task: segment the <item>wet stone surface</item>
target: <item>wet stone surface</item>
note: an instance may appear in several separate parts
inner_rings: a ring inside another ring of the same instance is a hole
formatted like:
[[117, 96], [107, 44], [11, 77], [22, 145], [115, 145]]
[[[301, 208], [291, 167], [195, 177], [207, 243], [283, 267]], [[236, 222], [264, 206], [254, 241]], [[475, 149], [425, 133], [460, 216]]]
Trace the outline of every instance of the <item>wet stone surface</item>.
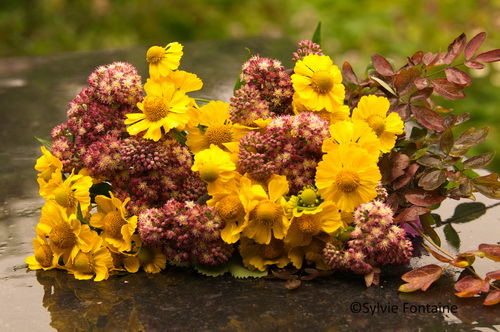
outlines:
[[[0, 111], [3, 119], [0, 123], [0, 138], [2, 142], [0, 170], [0, 282], [0, 331], [183, 331], [187, 330], [200, 331], [355, 331], [386, 330], [395, 331], [434, 330], [485, 331], [500, 330], [500, 306], [483, 307], [481, 298], [462, 299], [454, 296], [452, 281], [458, 277], [456, 269], [449, 269], [443, 277], [425, 292], [399, 293], [396, 289], [403, 283], [399, 277], [411, 268], [437, 262], [424, 253], [422, 257], [414, 257], [408, 266], [383, 268], [379, 286], [366, 287], [362, 276], [339, 273], [305, 282], [295, 291], [286, 290], [283, 280], [240, 279], [224, 276], [214, 278], [202, 276], [192, 270], [172, 267], [157, 275], [141, 273], [114, 277], [102, 282], [80, 281], [63, 271], [29, 271], [13, 268], [23, 264], [26, 257], [32, 254], [32, 241], [43, 201], [38, 195], [34, 164], [40, 153], [35, 137], [48, 138], [52, 127], [65, 121], [68, 102], [85, 86], [88, 75], [98, 66], [117, 61], [128, 61], [135, 65], [144, 78], [147, 74], [144, 48], [63, 54], [37, 58], [0, 59]], [[263, 56], [287, 59], [294, 49], [294, 42], [245, 40], [186, 44], [181, 69], [196, 73], [204, 81], [204, 89], [193, 96], [228, 101], [237, 74], [246, 55], [245, 46]], [[443, 221], [456, 220], [453, 226], [460, 238], [460, 243], [444, 246], [451, 252], [474, 250], [481, 243], [499, 243], [500, 208], [495, 201], [479, 197], [479, 202], [489, 208], [469, 219], [454, 211], [460, 202], [446, 202], [437, 212]], [[475, 265], [480, 275], [500, 267], [489, 261], [478, 260]], [[446, 238], [441, 225], [437, 230], [442, 239]], [[466, 211], [478, 206], [464, 205]]]

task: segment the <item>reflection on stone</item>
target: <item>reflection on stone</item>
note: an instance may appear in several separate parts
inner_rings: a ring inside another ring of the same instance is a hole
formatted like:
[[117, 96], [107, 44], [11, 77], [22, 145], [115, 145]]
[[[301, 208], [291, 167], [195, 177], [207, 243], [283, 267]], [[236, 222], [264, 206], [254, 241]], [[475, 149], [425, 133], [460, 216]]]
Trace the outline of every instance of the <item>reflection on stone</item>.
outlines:
[[[204, 330], [249, 331], [328, 330], [371, 330], [375, 324], [379, 330], [413, 331], [417, 327], [439, 331], [459, 328], [464, 323], [477, 327], [490, 327], [500, 323], [500, 308], [482, 308], [480, 299], [460, 299], [453, 295], [451, 278], [444, 278], [426, 292], [398, 293], [399, 277], [402, 272], [391, 269], [380, 287], [364, 288], [362, 277], [355, 278], [350, 274], [337, 274], [305, 283], [295, 291], [286, 291], [283, 281], [256, 279], [241, 280], [230, 277], [210, 278], [196, 274], [190, 269], [170, 268], [160, 274], [150, 275], [143, 273], [116, 276], [102, 282], [80, 281], [63, 271], [37, 271], [37, 280], [44, 288], [43, 306], [51, 313], [52, 326], [60, 331], [88, 330], [99, 331], [151, 331]], [[431, 312], [433, 308], [445, 308], [440, 313]], [[446, 308], [452, 307], [457, 309], [447, 313]]]

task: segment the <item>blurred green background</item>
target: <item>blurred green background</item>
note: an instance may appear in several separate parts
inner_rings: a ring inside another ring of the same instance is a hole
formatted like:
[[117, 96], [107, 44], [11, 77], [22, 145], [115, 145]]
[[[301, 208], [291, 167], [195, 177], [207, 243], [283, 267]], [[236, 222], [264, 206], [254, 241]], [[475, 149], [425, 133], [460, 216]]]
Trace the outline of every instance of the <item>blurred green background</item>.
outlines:
[[[339, 63], [349, 61], [361, 77], [371, 54], [376, 52], [394, 60], [396, 65], [403, 65], [405, 57], [419, 50], [435, 52], [446, 49], [449, 43], [464, 31], [470, 40], [479, 31], [486, 31], [488, 36], [481, 50], [500, 48], [500, 0], [377, 0], [309, 0], [262, 0], [244, 1], [222, 0], [0, 0], [0, 57], [44, 55], [57, 52], [138, 46], [165, 45], [171, 41], [185, 41], [252, 37], [250, 36], [286, 37], [295, 42], [310, 38], [318, 22], [322, 22], [323, 51]], [[470, 112], [472, 119], [465, 125], [479, 127], [488, 124], [491, 128], [489, 139], [472, 153], [500, 149], [500, 64], [490, 64], [485, 70], [471, 72], [474, 79], [473, 85], [464, 90], [470, 98], [451, 102], [438, 100], [459, 113]], [[489, 169], [500, 172], [500, 155]]]

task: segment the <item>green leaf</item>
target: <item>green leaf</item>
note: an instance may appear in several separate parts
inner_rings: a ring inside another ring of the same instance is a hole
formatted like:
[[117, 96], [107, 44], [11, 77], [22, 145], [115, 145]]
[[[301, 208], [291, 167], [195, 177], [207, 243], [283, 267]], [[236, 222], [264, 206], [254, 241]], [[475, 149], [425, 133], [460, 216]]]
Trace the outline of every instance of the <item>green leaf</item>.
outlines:
[[443, 230], [445, 237], [446, 241], [453, 247], [458, 250], [461, 242], [458, 234], [451, 224], [446, 224]]
[[[244, 83], [240, 80], [240, 76], [242, 72], [242, 70], [240, 70], [240, 71], [237, 78], [235, 85], [233, 89], [233, 91], [239, 90], [243, 84]], [[249, 48], [245, 48], [247, 51], [248, 52], [246, 58], [244, 62], [247, 62], [251, 57], [252, 56], [251, 51]]]
[[382, 80], [374, 76], [370, 76], [369, 78], [374, 81], [381, 85], [382, 87], [390, 93], [395, 96], [397, 96], [396, 92], [385, 82]]
[[186, 146], [187, 137], [187, 133], [183, 131], [179, 131], [176, 129], [171, 130], [172, 134], [177, 141], [184, 146]]
[[435, 244], [439, 246], [441, 245], [441, 241], [438, 235], [435, 231], [431, 225], [435, 224], [434, 218], [433, 217], [430, 213], [426, 213], [426, 214], [420, 216], [420, 220], [424, 233], [430, 237]]
[[242, 263], [240, 262], [231, 261], [230, 265], [229, 266], [229, 271], [231, 275], [237, 278], [260, 278], [265, 276], [268, 274], [268, 270], [264, 271], [256, 270], [252, 271], [244, 267]]
[[229, 271], [230, 267], [230, 263], [226, 263], [228, 264], [217, 265], [219, 266], [209, 267], [198, 264], [195, 264], [194, 267], [198, 273], [199, 273], [206, 276], [215, 277], [220, 276], [224, 274]]
[[319, 21], [317, 26], [313, 34], [312, 39], [311, 41], [321, 46], [321, 21]]
[[48, 140], [47, 140], [37, 137], [34, 138], [39, 141], [42, 145], [46, 147], [48, 151], [52, 151], [52, 142]]
[[486, 213], [486, 207], [484, 203], [478, 202], [469, 202], [465, 203], [462, 203], [456, 206], [452, 217], [446, 220], [447, 223], [465, 223], [477, 219]]

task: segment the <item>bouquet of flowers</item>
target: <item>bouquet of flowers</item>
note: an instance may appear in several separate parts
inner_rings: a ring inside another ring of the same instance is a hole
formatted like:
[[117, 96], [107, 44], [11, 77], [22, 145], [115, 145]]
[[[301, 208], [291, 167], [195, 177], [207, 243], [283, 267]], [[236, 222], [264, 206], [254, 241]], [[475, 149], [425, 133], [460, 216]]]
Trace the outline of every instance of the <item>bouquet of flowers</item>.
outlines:
[[[436, 248], [425, 247], [440, 261], [469, 270], [475, 256], [500, 261], [500, 245], [488, 244], [456, 256], [444, 252], [433, 229], [431, 209], [446, 199], [473, 198], [476, 192], [495, 199], [500, 198], [498, 174], [480, 176], [472, 170], [486, 166], [493, 158], [494, 152], [466, 158], [466, 152], [486, 139], [488, 128], [457, 133], [454, 127], [470, 118], [468, 114], [457, 115], [433, 102], [434, 93], [448, 99], [465, 98], [463, 89], [473, 81], [460, 67], [479, 69], [486, 63], [500, 61], [500, 49], [476, 54], [486, 35], [482, 32], [467, 42], [464, 33], [450, 44], [447, 53], [416, 53], [397, 71], [382, 55], [374, 54], [366, 78], [360, 80], [347, 61], [340, 68], [320, 49], [319, 26], [311, 40], [302, 41], [293, 55], [294, 68], [286, 69], [279, 60], [253, 55], [244, 62], [230, 102], [191, 98], [188, 93], [202, 89], [202, 82], [196, 75], [179, 69], [184, 47], [175, 41], [165, 47], [153, 46], [146, 53], [150, 73], [144, 85], [133, 64], [118, 62], [97, 68], [88, 78], [88, 85], [69, 103], [68, 121], [53, 128], [50, 142], [42, 140], [42, 155], [36, 162], [40, 195], [46, 199], [36, 231], [34, 254], [25, 261], [30, 269], [64, 269], [79, 279], [106, 280], [111, 274], [134, 273], [141, 269], [149, 273], [158, 273], [168, 265], [192, 266], [202, 274], [217, 276], [228, 272], [237, 277], [274, 277], [286, 279], [287, 288], [297, 288], [302, 281], [345, 269], [364, 276], [367, 285], [378, 284], [381, 266], [407, 264], [413, 253], [412, 236], [421, 236]], [[500, 279], [500, 271], [493, 271], [484, 278], [476, 275], [456, 283], [459, 296], [473, 296], [480, 292], [488, 293], [485, 304], [499, 303], [500, 294], [492, 280]], [[405, 273], [400, 291], [424, 290], [444, 272], [438, 264]], [[456, 62], [463, 52], [463, 62]]]

